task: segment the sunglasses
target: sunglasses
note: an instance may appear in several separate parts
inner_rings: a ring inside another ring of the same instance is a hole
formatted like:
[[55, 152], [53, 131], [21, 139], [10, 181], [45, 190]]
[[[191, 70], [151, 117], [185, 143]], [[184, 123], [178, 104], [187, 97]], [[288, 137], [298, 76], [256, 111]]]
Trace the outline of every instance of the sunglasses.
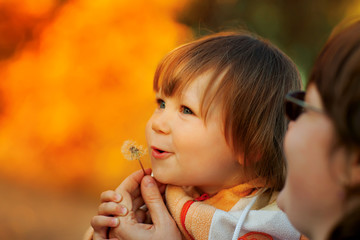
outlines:
[[321, 113], [323, 113], [324, 112], [320, 109], [310, 105], [304, 101], [305, 97], [305, 91], [295, 91], [297, 92], [292, 92], [288, 93], [285, 97], [285, 107], [286, 115], [290, 120], [295, 121], [305, 110], [309, 110]]

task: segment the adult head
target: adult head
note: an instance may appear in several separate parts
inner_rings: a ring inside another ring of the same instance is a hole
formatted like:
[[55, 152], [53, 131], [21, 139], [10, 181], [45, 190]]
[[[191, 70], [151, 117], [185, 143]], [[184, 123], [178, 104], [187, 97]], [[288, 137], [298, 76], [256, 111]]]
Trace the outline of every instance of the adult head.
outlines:
[[[338, 27], [326, 43], [315, 63], [308, 84], [305, 99], [301, 99], [305, 94], [297, 93], [287, 96], [289, 115], [294, 120], [290, 124], [285, 139], [284, 150], [288, 164], [288, 171], [285, 186], [278, 199], [279, 206], [286, 212], [290, 220], [297, 229], [312, 239], [358, 239], [360, 235], [358, 227], [360, 223], [360, 95], [360, 20], [342, 27]], [[300, 109], [305, 109], [304, 113], [298, 115]], [[353, 235], [358, 237], [346, 238]]]

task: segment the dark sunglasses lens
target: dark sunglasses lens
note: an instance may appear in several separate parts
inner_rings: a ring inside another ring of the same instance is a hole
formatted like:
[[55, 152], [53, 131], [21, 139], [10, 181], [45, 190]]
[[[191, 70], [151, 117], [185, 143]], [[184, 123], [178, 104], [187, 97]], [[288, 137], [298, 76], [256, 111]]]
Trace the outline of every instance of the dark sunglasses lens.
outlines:
[[289, 101], [290, 100], [286, 100], [285, 106], [286, 108], [286, 114], [289, 119], [294, 121], [295, 120], [296, 120], [303, 111], [303, 108], [300, 106], [294, 103]]
[[[289, 119], [294, 121], [295, 120], [299, 117], [304, 110], [303, 107], [295, 103], [288, 99], [286, 99], [285, 106], [286, 114]], [[291, 94], [291, 97], [295, 98], [302, 101], [304, 100], [305, 94], [304, 92], [296, 92]]]

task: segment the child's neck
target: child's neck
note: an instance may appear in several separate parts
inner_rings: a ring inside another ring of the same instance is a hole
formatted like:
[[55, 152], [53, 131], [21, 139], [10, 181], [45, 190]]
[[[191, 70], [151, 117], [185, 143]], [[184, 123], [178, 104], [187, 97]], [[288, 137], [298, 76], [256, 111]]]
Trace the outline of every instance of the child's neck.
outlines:
[[198, 186], [194, 188], [200, 193], [200, 195], [205, 193], [209, 195], [210, 196], [212, 196], [216, 194], [220, 191], [224, 189], [226, 189], [231, 188], [244, 183], [248, 181], [242, 180], [244, 181], [239, 181], [230, 185], [212, 186]]
[[223, 189], [224, 188], [212, 187], [195, 187], [195, 188], [200, 194], [200, 195], [205, 193], [209, 195], [210, 196], [212, 196], [219, 192], [219, 191]]

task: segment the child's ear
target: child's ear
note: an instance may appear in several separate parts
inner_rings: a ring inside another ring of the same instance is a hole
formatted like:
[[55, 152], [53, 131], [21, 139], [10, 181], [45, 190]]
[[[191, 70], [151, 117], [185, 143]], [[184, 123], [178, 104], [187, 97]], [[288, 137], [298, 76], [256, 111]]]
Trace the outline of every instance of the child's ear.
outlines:
[[237, 158], [237, 162], [238, 161], [240, 165], [244, 165], [245, 164], [244, 155], [245, 154], [238, 154]]
[[244, 165], [245, 163], [245, 156], [243, 152], [242, 151], [238, 153], [236, 153], [235, 151], [234, 156], [236, 160], [240, 165]]

